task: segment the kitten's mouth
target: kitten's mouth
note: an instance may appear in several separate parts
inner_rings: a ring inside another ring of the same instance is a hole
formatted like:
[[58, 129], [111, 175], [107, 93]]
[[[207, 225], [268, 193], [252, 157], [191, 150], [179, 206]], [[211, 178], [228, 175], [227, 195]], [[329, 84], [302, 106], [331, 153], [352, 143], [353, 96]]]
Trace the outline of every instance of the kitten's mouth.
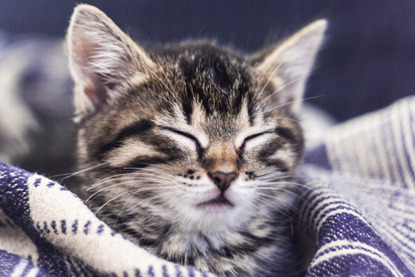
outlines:
[[213, 199], [197, 204], [197, 207], [202, 208], [206, 208], [215, 207], [219, 208], [224, 207], [234, 207], [234, 204], [232, 203], [226, 198], [222, 195], [219, 196]]

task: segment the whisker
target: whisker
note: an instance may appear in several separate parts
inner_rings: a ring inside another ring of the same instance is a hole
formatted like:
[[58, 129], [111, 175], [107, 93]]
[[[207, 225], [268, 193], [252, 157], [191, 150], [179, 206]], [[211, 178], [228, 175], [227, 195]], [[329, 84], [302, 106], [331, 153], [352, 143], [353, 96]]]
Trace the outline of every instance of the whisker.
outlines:
[[267, 100], [276, 94], [280, 92], [289, 86], [298, 82], [301, 81], [308, 79], [309, 77], [314, 75], [316, 73], [310, 73], [308, 74], [292, 80], [291, 81], [286, 83], [282, 86], [280, 87], [262, 100], [258, 105], [258, 107], [262, 106]]
[[69, 173], [60, 174], [52, 176], [53, 177], [59, 177], [66, 176], [60, 180], [64, 180], [80, 174], [87, 171], [95, 169], [104, 165], [107, 165], [108, 163], [109, 162], [105, 162], [100, 164], [99, 164], [80, 170], [75, 172]]
[[276, 109], [281, 108], [283, 107], [294, 103], [303, 102], [307, 100], [319, 98], [325, 96], [323, 95], [316, 95], [318, 96], [309, 97], [295, 100], [291, 101], [285, 103], [269, 109], [264, 111], [264, 113], [268, 113]]
[[[153, 179], [149, 178], [141, 179], [139, 180], [135, 178], [125, 179], [125, 178], [121, 180], [126, 180], [123, 182], [116, 182], [116, 183], [105, 187], [100, 189], [92, 194], [90, 197], [103, 190], [114, 187], [115, 186], [121, 185], [136, 184], [143, 185], [144, 183], [161, 184], [165, 184], [170, 185], [171, 183], [170, 181]], [[158, 187], [153, 187], [156, 188]]]
[[[291, 195], [296, 199], [300, 199], [304, 200], [305, 198], [302, 191], [291, 190], [287, 188], [276, 188], [270, 187], [272, 188], [264, 188], [263, 191], [283, 191]], [[261, 192], [261, 188], [256, 188], [258, 189], [257, 194], [260, 195], [268, 196], [275, 199], [280, 200], [280, 196], [267, 193]], [[298, 201], [293, 201], [296, 202], [292, 205], [294, 206], [298, 209], [299, 205]]]
[[274, 175], [276, 176], [270, 175], [275, 173], [273, 172], [271, 173], [267, 173], [260, 175], [257, 176], [257, 180], [264, 181], [270, 180], [274, 180], [287, 179], [293, 177], [292, 175]]
[[305, 79], [309, 77], [307, 76], [305, 77], [303, 77], [293, 80], [292, 81], [287, 83], [280, 87], [276, 90], [271, 93], [263, 99], [262, 100], [262, 101], [258, 103], [258, 108], [263, 106], [263, 104], [269, 100], [272, 97], [283, 90], [284, 89], [290, 85], [291, 85], [297, 82]]
[[[276, 67], [270, 75], [266, 82], [265, 83], [261, 90], [258, 94], [258, 97], [262, 95], [263, 92], [268, 84], [272, 79], [274, 75], [281, 67], [291, 55], [290, 54], [286, 54], [288, 55], [284, 56], [279, 65], [277, 66]], [[271, 64], [270, 67], [272, 64], [271, 62]]]
[[126, 167], [122, 169], [129, 170], [137, 170], [137, 172], [141, 171], [145, 171], [160, 174], [164, 174], [166, 176], [173, 177], [177, 177], [171, 173], [173, 172], [164, 171], [166, 170], [159, 171], [155, 169], [145, 168], [128, 167]]
[[[116, 180], [124, 180], [124, 179], [129, 178], [127, 179], [134, 178], [130, 176], [126, 176], [125, 174], [115, 174], [117, 175], [110, 176], [103, 179], [93, 184], [86, 189], [86, 191], [88, 191], [96, 187], [108, 182]], [[118, 177], [122, 176], [120, 177], [122, 178], [118, 178]]]
[[[106, 178], [97, 182], [89, 187], [88, 187], [86, 191], [88, 191], [96, 187], [106, 183], [114, 181], [127, 180], [135, 180], [138, 182], [144, 180], [148, 181], [149, 180], [166, 181], [172, 182], [172, 178], [167, 178], [170, 176], [162, 176], [149, 173], [141, 172], [135, 172], [133, 173], [121, 174], [117, 174]], [[154, 179], [148, 178], [144, 178], [147, 177], [154, 177]]]
[[154, 170], [161, 170], [156, 173], [162, 172], [170, 174], [173, 176], [177, 173], [176, 172], [169, 170], [166, 169], [151, 163], [149, 163], [143, 162], [143, 164], [150, 166], [151, 166], [151, 168], [147, 167], [143, 168], [144, 167], [137, 167], [129, 166], [122, 168], [125, 170], [135, 170], [140, 171], [140, 170], [144, 171], [153, 169]]
[[129, 193], [128, 191], [123, 193], [122, 193], [112, 198], [102, 205], [95, 213], [96, 216], [107, 204], [108, 204], [114, 200], [123, 196], [128, 193]]
[[124, 183], [120, 182], [122, 183], [116, 183], [106, 187], [100, 189], [89, 196], [85, 201], [86, 202], [90, 201], [95, 195], [106, 189], [112, 188], [118, 186], [122, 185]]
[[259, 184], [262, 185], [260, 184], [274, 185], [278, 185], [285, 184], [292, 185], [300, 187], [306, 188], [312, 191], [313, 191], [315, 190], [311, 187], [307, 185], [299, 183], [293, 182], [273, 182], [269, 181], [271, 182], [266, 182]]
[[[265, 204], [266, 204], [271, 207], [277, 210], [279, 210], [277, 211], [285, 216], [289, 217], [290, 216], [287, 212], [289, 211], [283, 211], [287, 209], [286, 205], [291, 203], [286, 202], [288, 201], [274, 202], [272, 201], [265, 198], [266, 197], [260, 197], [262, 198], [258, 199], [260, 201]], [[285, 204], [285, 205], [281, 205], [281, 204]], [[283, 199], [278, 199], [281, 200]], [[280, 203], [283, 202], [285, 203]]]
[[[110, 199], [101, 206], [95, 213], [96, 216], [106, 205], [107, 205], [111, 202], [118, 198], [119, 198], [129, 193], [133, 193], [130, 191], [126, 191]], [[156, 189], [152, 187], [150, 188], [146, 188], [134, 190], [133, 192], [136, 193], [144, 191]], [[158, 187], [159, 189], [163, 187]]]
[[[137, 203], [136, 204], [132, 206], [127, 208], [126, 210], [127, 212], [131, 212], [137, 207], [149, 202], [149, 200], [160, 199], [161, 199], [159, 195], [153, 195], [155, 196], [148, 197], [145, 199], [139, 199], [142, 201], [137, 201]], [[133, 193], [138, 193], [142, 191], [140, 191], [133, 191]], [[138, 215], [136, 217], [141, 215], [136, 214]]]

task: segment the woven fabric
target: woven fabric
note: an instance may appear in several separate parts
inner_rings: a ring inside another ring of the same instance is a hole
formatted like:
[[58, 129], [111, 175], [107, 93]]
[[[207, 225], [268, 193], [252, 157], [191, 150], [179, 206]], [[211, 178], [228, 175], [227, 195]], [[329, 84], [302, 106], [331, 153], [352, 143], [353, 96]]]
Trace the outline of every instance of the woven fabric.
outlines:
[[[298, 223], [305, 236], [310, 238], [316, 249], [304, 276], [412, 276], [415, 271], [415, 180], [414, 174], [415, 156], [415, 97], [404, 99], [383, 110], [368, 114], [331, 128], [322, 142], [307, 153], [304, 164], [299, 168], [299, 178], [305, 186], [299, 198]], [[126, 240], [97, 218], [82, 202], [78, 197], [57, 183], [46, 178], [6, 164], [0, 163], [0, 276], [94, 276], [98, 275], [133, 276], [209, 276], [213, 275], [170, 263], [154, 256]]]

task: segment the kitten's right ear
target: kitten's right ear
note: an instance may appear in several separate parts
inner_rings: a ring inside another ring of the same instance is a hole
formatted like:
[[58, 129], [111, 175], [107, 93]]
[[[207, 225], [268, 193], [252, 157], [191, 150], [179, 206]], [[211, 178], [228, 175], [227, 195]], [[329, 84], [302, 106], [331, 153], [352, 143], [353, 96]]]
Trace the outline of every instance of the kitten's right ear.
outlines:
[[85, 4], [81, 4], [76, 7], [72, 16], [68, 30], [66, 42], [69, 61], [70, 71], [75, 83], [75, 107], [78, 118], [105, 106], [125, 88], [132, 83], [136, 83], [148, 76], [155, 66], [153, 62], [141, 48], [127, 35], [116, 26], [105, 14], [95, 7]]
[[272, 95], [276, 105], [288, 110], [293, 113], [298, 113], [302, 100], [306, 81], [313, 66], [314, 61], [318, 51], [322, 43], [327, 26], [327, 20], [317, 20], [302, 29], [278, 45], [252, 56], [251, 60], [256, 67], [258, 71], [265, 75], [267, 79], [273, 83], [276, 89]]

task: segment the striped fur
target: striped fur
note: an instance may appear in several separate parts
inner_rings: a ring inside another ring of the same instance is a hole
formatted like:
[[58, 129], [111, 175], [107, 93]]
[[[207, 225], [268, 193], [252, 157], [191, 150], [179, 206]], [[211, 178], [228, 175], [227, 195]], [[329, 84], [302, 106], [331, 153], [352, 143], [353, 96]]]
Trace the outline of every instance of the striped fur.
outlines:
[[[147, 53], [126, 35], [98, 9], [83, 4], [76, 8], [69, 28], [67, 40], [70, 69], [75, 82], [75, 102], [79, 126], [78, 143], [79, 164], [81, 169], [90, 168], [83, 175], [86, 192], [85, 200], [107, 224], [150, 252], [170, 261], [229, 276], [264, 274], [270, 271], [284, 276], [301, 268], [292, 236], [289, 216], [294, 200], [296, 186], [291, 176], [302, 155], [303, 147], [302, 131], [296, 118], [306, 79], [323, 36], [325, 21], [312, 24], [270, 51], [247, 57], [209, 41], [196, 41], [160, 48]], [[212, 176], [216, 172], [229, 172], [237, 176], [228, 189], [221, 190]], [[267, 265], [274, 259], [273, 266]]]

